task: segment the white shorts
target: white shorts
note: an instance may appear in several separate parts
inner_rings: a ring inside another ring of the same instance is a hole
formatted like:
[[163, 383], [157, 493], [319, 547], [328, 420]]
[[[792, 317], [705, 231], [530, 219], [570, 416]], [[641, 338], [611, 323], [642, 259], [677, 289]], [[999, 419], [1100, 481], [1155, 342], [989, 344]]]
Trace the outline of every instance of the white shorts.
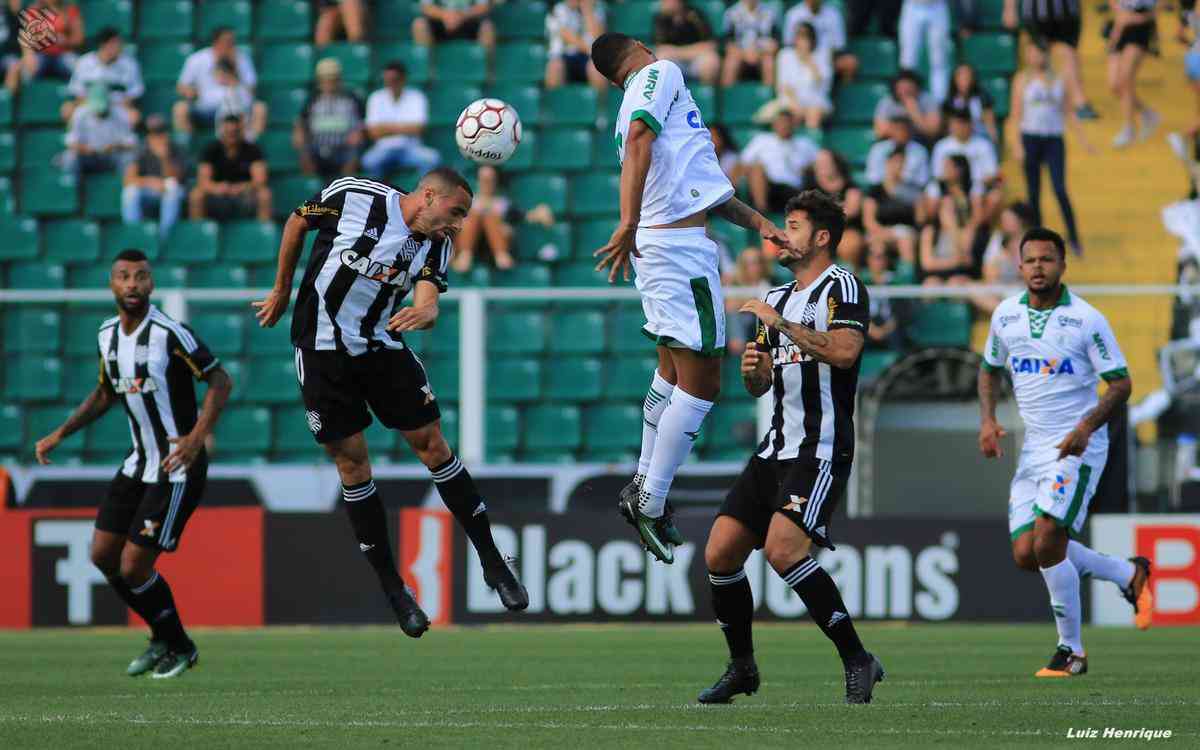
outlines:
[[1086, 520], [1089, 506], [1106, 464], [1109, 442], [1093, 436], [1082, 457], [1070, 456], [1059, 461], [1057, 448], [1041, 448], [1022, 453], [1010, 488], [1009, 511], [1009, 530], [1012, 541], [1032, 528], [1037, 514], [1054, 518], [1073, 538], [1079, 535]]
[[635, 284], [641, 295], [643, 310], [648, 321], [642, 331], [657, 344], [688, 349], [706, 356], [724, 356], [726, 325], [723, 294], [720, 281], [718, 247], [707, 235], [704, 227], [663, 229], [638, 228], [635, 241], [641, 257], [631, 257], [636, 276]]

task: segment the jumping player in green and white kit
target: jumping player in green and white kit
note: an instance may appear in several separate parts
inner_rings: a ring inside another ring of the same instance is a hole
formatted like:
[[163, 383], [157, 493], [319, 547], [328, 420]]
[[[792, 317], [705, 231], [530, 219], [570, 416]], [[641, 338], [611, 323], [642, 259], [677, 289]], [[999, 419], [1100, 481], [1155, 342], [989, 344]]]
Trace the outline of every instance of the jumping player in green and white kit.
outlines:
[[[1124, 561], [1092, 550], [1077, 541], [1106, 461], [1109, 444], [1106, 424], [1114, 409], [1129, 398], [1132, 386], [1124, 357], [1106, 319], [1101, 313], [1060, 282], [1066, 267], [1064, 239], [1049, 229], [1035, 228], [1025, 234], [1020, 245], [1020, 270], [1028, 291], [1003, 301], [994, 311], [978, 382], [981, 409], [980, 450], [986, 458], [1001, 456], [1000, 439], [1006, 435], [995, 416], [1000, 371], [1008, 370], [1026, 433], [1016, 472], [1010, 488], [1009, 525], [1015, 563], [1024, 570], [1040, 570], [1048, 589], [1058, 631], [1058, 646], [1048, 666], [1038, 671], [1036, 677], [1072, 677], [1087, 672], [1087, 660], [1081, 640], [1080, 576], [1086, 575], [1116, 583], [1135, 609], [1138, 628], [1149, 627], [1152, 608], [1149, 560], [1139, 557]], [[1101, 379], [1108, 385], [1098, 398], [1097, 386]]]
[[637, 529], [644, 546], [661, 562], [673, 562], [673, 545], [683, 541], [671, 518], [666, 499], [677, 469], [685, 461], [720, 388], [720, 366], [725, 344], [724, 301], [720, 283], [717, 245], [706, 236], [705, 226], [709, 212], [757, 232], [764, 238], [787, 247], [784, 232], [734, 196], [734, 188], [722, 170], [700, 112], [676, 63], [658, 59], [644, 44], [623, 34], [606, 33], [596, 39], [590, 51], [596, 70], [625, 91], [615, 130], [617, 153], [622, 166], [619, 198], [621, 219], [609, 242], [594, 254], [601, 257], [597, 270], [610, 265], [610, 283], [623, 271], [627, 281], [632, 263], [647, 322], [642, 331], [657, 344], [658, 362], [645, 402], [641, 457], [634, 480], [620, 492], [619, 510]]

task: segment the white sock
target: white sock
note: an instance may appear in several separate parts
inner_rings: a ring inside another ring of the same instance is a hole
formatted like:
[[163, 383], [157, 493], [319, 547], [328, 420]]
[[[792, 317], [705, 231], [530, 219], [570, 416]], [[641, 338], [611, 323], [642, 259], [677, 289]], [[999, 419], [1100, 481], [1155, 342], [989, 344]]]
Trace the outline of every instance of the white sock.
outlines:
[[655, 448], [647, 471], [639, 507], [643, 514], [655, 518], [662, 515], [666, 499], [676, 472], [688, 457], [703, 421], [713, 406], [712, 402], [697, 398], [687, 393], [680, 388], [676, 388], [666, 409], [659, 420]]
[[1069, 540], [1067, 553], [1068, 558], [1077, 570], [1080, 576], [1090, 575], [1097, 579], [1113, 582], [1121, 588], [1126, 588], [1131, 583], [1137, 568], [1132, 562], [1098, 552], [1074, 540]]
[[1058, 643], [1067, 647], [1077, 654], [1085, 653], [1081, 642], [1081, 609], [1079, 573], [1068, 557], [1054, 566], [1040, 568], [1048, 589], [1059, 638]]
[[675, 386], [663, 379], [655, 369], [652, 381], [643, 405], [644, 416], [642, 442], [637, 474], [644, 478], [649, 469], [656, 442], [658, 425], [663, 413], [666, 409]]

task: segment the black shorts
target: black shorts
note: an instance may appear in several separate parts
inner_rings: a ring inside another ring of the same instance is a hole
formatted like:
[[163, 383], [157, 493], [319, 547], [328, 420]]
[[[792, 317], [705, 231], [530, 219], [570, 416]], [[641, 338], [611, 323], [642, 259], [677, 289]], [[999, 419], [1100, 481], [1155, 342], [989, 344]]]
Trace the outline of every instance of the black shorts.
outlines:
[[416, 430], [440, 419], [439, 406], [430, 388], [424, 367], [410, 349], [382, 349], [355, 356], [341, 352], [296, 348], [295, 363], [309, 427], [318, 443], [322, 444], [352, 436], [364, 430], [372, 422], [368, 407], [385, 427], [404, 431]]
[[1082, 21], [1080, 17], [1070, 18], [1038, 20], [1026, 24], [1025, 27], [1035, 42], [1041, 46], [1047, 46], [1053, 43], [1061, 43], [1066, 44], [1073, 48], [1077, 48], [1081, 32]]
[[427, 18], [436, 41], [457, 40], [476, 40], [482, 23], [480, 19], [473, 19], [466, 21], [460, 25], [452, 32], [447, 30], [445, 25], [441, 20]]
[[1140, 47], [1145, 51], [1150, 51], [1156, 34], [1156, 24], [1153, 20], [1148, 22], [1126, 27], [1118, 39], [1114, 49], [1118, 52], [1131, 45]]
[[98, 530], [127, 536], [128, 541], [140, 546], [157, 548], [169, 552], [177, 548], [187, 522], [199, 503], [206, 483], [207, 459], [203, 452], [187, 470], [187, 479], [183, 482], [162, 481], [151, 484], [127, 476], [120, 472], [113, 479], [107, 496], [99, 508], [95, 524]]
[[794, 522], [819, 546], [835, 550], [831, 540], [831, 518], [845, 493], [850, 472], [850, 463], [840, 464], [817, 460], [796, 460], [774, 461], [753, 456], [728, 494], [717, 513], [738, 519], [757, 536], [756, 549], [763, 546], [771, 520], [777, 511]]

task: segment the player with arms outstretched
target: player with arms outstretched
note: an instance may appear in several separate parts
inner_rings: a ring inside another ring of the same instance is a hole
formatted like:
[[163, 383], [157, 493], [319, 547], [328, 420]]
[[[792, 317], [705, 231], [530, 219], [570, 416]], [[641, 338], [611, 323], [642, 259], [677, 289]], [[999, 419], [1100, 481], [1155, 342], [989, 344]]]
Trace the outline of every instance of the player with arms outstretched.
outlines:
[[[977, 384], [981, 409], [980, 450], [988, 459], [1002, 455], [1001, 440], [1007, 434], [995, 419], [1000, 372], [1008, 370], [1026, 433], [1009, 497], [1009, 525], [1014, 561], [1021, 570], [1040, 571], [1047, 585], [1058, 632], [1058, 645], [1048, 665], [1035, 674], [1039, 677], [1071, 677], [1087, 673], [1087, 660], [1081, 640], [1080, 576], [1087, 575], [1116, 583], [1135, 610], [1137, 627], [1149, 628], [1152, 609], [1149, 560], [1141, 556], [1124, 561], [1095, 551], [1077, 541], [1105, 464], [1109, 445], [1107, 423], [1114, 409], [1130, 397], [1132, 385], [1121, 350], [1105, 317], [1060, 281], [1066, 269], [1064, 240], [1056, 232], [1036, 227], [1025, 234], [1020, 243], [1020, 271], [1028, 291], [1004, 300], [994, 311]], [[1096, 394], [1100, 380], [1108, 384], [1102, 396]]]
[[643, 438], [637, 473], [620, 494], [620, 511], [637, 529], [644, 546], [660, 561], [673, 562], [673, 546], [683, 541], [671, 519], [666, 500], [676, 472], [688, 456], [702, 424], [720, 390], [720, 365], [725, 343], [725, 313], [719, 274], [717, 245], [706, 236], [705, 225], [710, 213], [759, 232], [763, 238], [786, 246], [784, 232], [735, 197], [733, 187], [721, 168], [702, 116], [676, 63], [658, 59], [644, 44], [623, 34], [605, 33], [593, 42], [591, 53], [596, 70], [625, 92], [616, 123], [615, 140], [621, 166], [620, 222], [607, 244], [595, 252], [601, 259], [596, 269], [609, 268], [610, 283], [633, 265], [647, 323], [642, 331], [657, 344], [658, 362], [644, 405]]

